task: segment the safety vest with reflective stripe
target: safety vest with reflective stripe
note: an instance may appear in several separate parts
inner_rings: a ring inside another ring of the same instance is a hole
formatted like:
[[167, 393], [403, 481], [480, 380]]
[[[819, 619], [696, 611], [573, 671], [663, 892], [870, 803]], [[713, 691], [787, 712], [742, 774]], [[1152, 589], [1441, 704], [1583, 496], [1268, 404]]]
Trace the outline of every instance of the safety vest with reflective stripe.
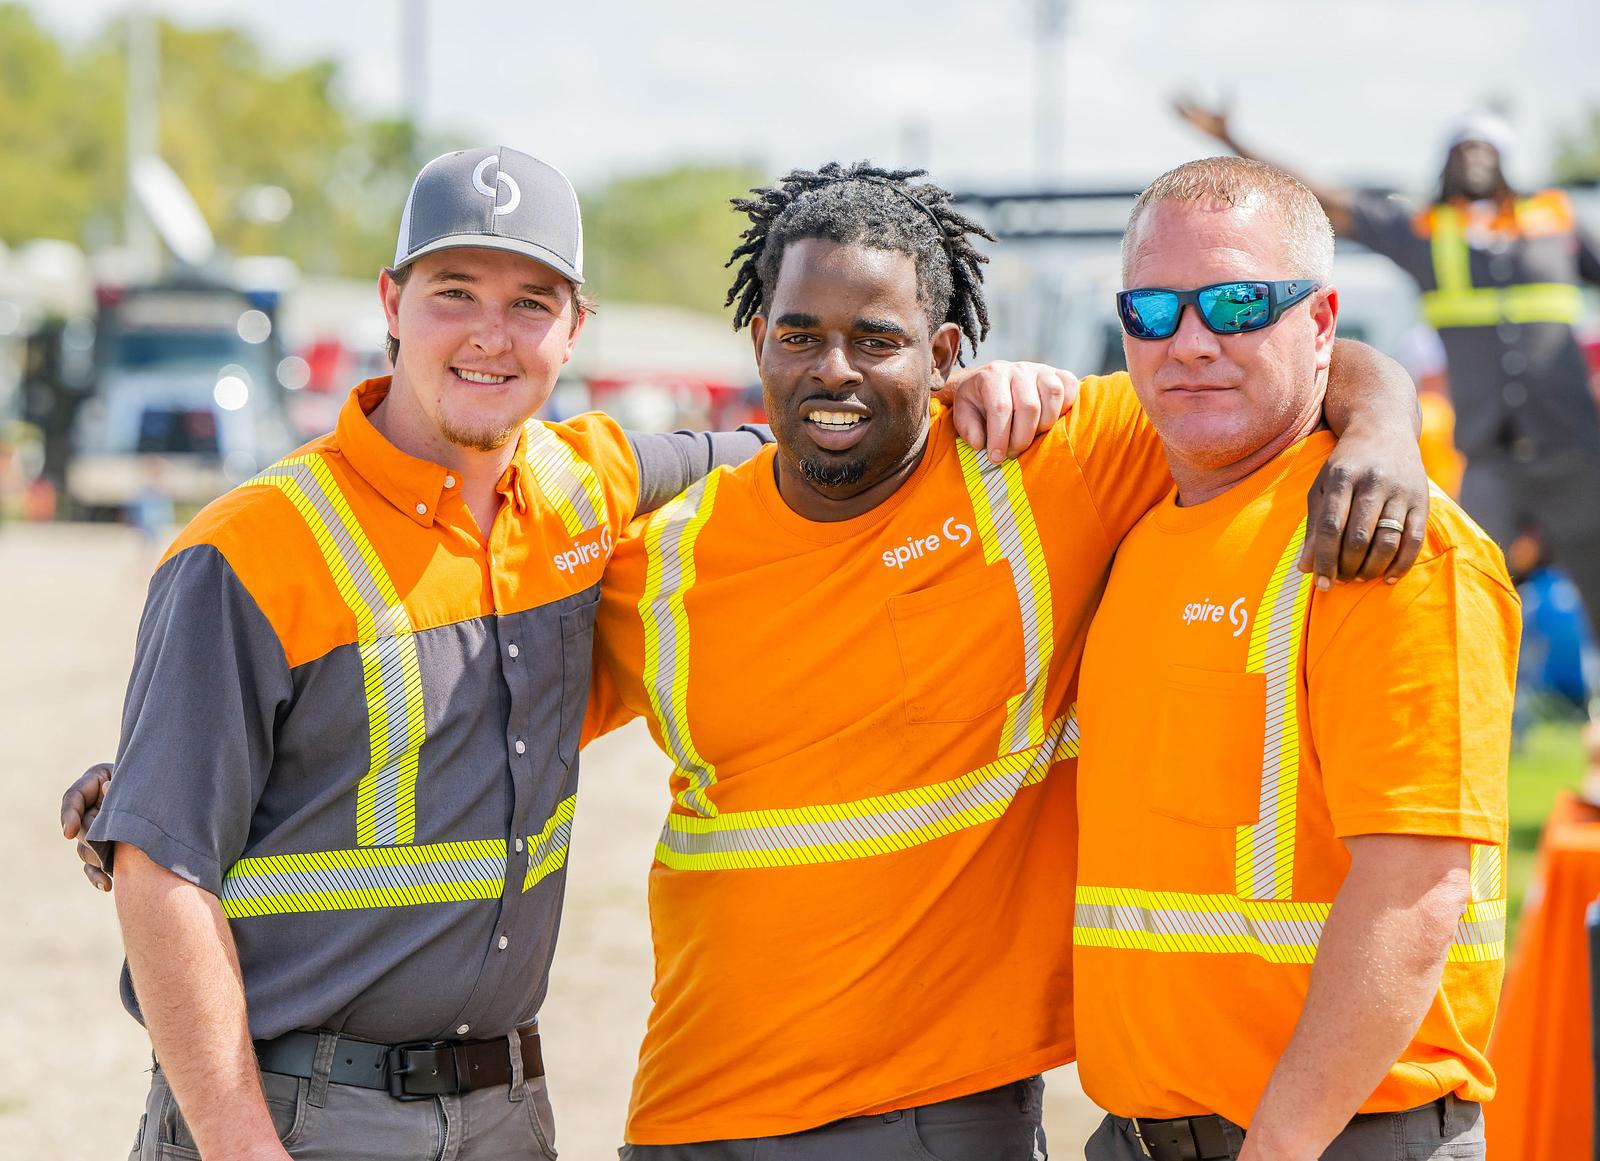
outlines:
[[687, 708], [691, 630], [683, 599], [695, 582], [694, 543], [712, 514], [723, 473], [714, 472], [658, 511], [645, 530], [646, 578], [638, 609], [644, 628], [644, 683], [663, 743], [685, 784], [675, 798], [686, 813], [670, 812], [655, 853], [660, 863], [677, 870], [715, 870], [802, 865], [876, 856], [902, 850], [1000, 818], [1022, 788], [1040, 783], [1055, 763], [1077, 755], [1078, 737], [1075, 708], [1051, 721], [1045, 718], [1045, 691], [1055, 644], [1050, 579], [1033, 512], [1016, 461], [994, 464], [957, 441], [961, 472], [973, 508], [986, 566], [1005, 559], [1010, 568], [1023, 629], [1025, 688], [1008, 699], [997, 757], [983, 766], [946, 781], [862, 799], [803, 807], [728, 812], [719, 810], [712, 797], [717, 770], [697, 746]]
[[[1266, 686], [1264, 739], [1259, 771], [1258, 822], [1235, 829], [1235, 894], [1201, 894], [1086, 885], [1077, 887], [1073, 940], [1081, 946], [1193, 953], [1246, 953], [1274, 963], [1313, 963], [1331, 903], [1293, 901], [1300, 760], [1299, 711], [1300, 666], [1312, 579], [1296, 567], [1307, 529], [1303, 518], [1275, 565], [1254, 616], [1246, 672], [1264, 674]], [[1503, 848], [1473, 844], [1471, 856], [1471, 900], [1447, 955], [1451, 961], [1485, 961], [1503, 957], [1506, 909]]]
[[[1582, 314], [1582, 296], [1579, 287], [1565, 283], [1530, 283], [1483, 287], [1474, 286], [1471, 275], [1471, 249], [1461, 211], [1455, 206], [1441, 203], [1420, 219], [1419, 226], [1430, 234], [1435, 288], [1422, 293], [1423, 316], [1434, 329], [1546, 322], [1574, 325]], [[1569, 202], [1554, 190], [1518, 200], [1512, 210], [1518, 222], [1530, 219], [1571, 229], [1572, 217]]]
[[[416, 845], [415, 795], [420, 752], [427, 735], [425, 705], [414, 630], [400, 595], [323, 455], [312, 453], [281, 460], [241, 486], [278, 488], [305, 521], [340, 594], [356, 621], [371, 758], [356, 791], [356, 848], [242, 858], [224, 874], [223, 909], [231, 918], [296, 912], [385, 907], [500, 897], [510, 854], [503, 838]], [[592, 468], [542, 423], [530, 420], [525, 429], [525, 453], [537, 485], [574, 536], [607, 521], [606, 500]], [[565, 863], [576, 796], [561, 801], [538, 834], [525, 837], [532, 853], [522, 889], [526, 892]]]

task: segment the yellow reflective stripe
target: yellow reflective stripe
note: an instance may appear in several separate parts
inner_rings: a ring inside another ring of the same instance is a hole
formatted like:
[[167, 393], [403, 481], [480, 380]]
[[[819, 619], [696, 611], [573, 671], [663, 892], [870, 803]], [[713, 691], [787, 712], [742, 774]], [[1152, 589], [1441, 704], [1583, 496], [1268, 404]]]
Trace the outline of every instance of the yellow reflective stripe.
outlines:
[[522, 888], [524, 892], [564, 865], [567, 858], [576, 799], [574, 794], [560, 802], [541, 832], [528, 840], [529, 864]]
[[1504, 897], [1470, 903], [1457, 927], [1457, 931], [1447, 954], [1447, 962], [1489, 962], [1504, 958], [1507, 904]]
[[1288, 899], [1292, 893], [1300, 744], [1298, 710], [1299, 654], [1313, 577], [1295, 567], [1305, 538], [1306, 524], [1303, 518], [1279, 559], [1254, 616], [1246, 672], [1264, 674], [1266, 687], [1264, 740], [1260, 776], [1259, 811], [1256, 824], [1237, 828], [1235, 851], [1235, 883], [1238, 894], [1245, 899]]
[[1002, 754], [1040, 745], [1046, 735], [1044, 704], [1054, 642], [1053, 605], [1047, 564], [1019, 464], [1013, 459], [997, 465], [958, 439], [956, 446], [962, 474], [974, 511], [986, 564], [1003, 559], [1009, 563], [1018, 599], [1023, 632], [1025, 675], [1024, 690], [1008, 699], [1000, 746]]
[[1432, 221], [1431, 252], [1436, 286], [1439, 291], [1449, 293], [1470, 290], [1472, 286], [1470, 271], [1470, 251], [1464, 233], [1459, 213], [1451, 206], [1438, 206], [1433, 210]]
[[656, 859], [673, 870], [702, 871], [806, 865], [877, 856], [904, 850], [1002, 817], [1021, 788], [1041, 783], [1055, 763], [1078, 754], [1078, 729], [1074, 708], [1055, 722], [1040, 745], [1009, 754], [955, 779], [854, 801], [803, 807], [720, 813], [711, 818], [670, 814], [656, 850]]
[[1504, 849], [1497, 845], [1472, 844], [1470, 865], [1471, 898], [1474, 903], [1504, 899], [1506, 893], [1504, 871]]
[[1544, 322], [1574, 324], [1581, 318], [1583, 307], [1582, 293], [1576, 285], [1558, 283], [1531, 283], [1499, 288], [1486, 288], [1425, 292], [1422, 296], [1423, 315], [1434, 328], [1491, 326], [1506, 322], [1518, 324]]
[[[1309, 964], [1315, 961], [1321, 933], [1331, 909], [1331, 903], [1241, 899], [1227, 894], [1197, 894], [1127, 888], [1079, 886], [1076, 892], [1074, 943], [1078, 946], [1171, 953], [1249, 954], [1273, 963]], [[1470, 904], [1458, 927], [1447, 958], [1454, 962], [1483, 962], [1500, 958], [1504, 952], [1505, 901]]]
[[1330, 909], [1330, 904], [1248, 900], [1225, 894], [1193, 894], [1135, 889], [1079, 886], [1076, 893], [1074, 941], [1077, 945], [1163, 952], [1246, 953], [1274, 963], [1313, 963], [1321, 931]]
[[646, 584], [638, 608], [645, 630], [644, 683], [667, 749], [688, 784], [677, 796], [677, 801], [687, 809], [708, 817], [717, 814], [707, 792], [715, 779], [715, 768], [699, 754], [692, 737], [686, 699], [690, 665], [689, 625], [684, 603], [685, 595], [695, 582], [694, 546], [699, 533], [711, 515], [721, 474], [721, 470], [710, 474], [662, 507], [648, 522], [645, 537], [647, 556]]
[[225, 914], [233, 919], [264, 915], [391, 907], [499, 898], [505, 886], [506, 850], [505, 840], [475, 840], [425, 845], [376, 847], [245, 858], [231, 866], [224, 879], [220, 900]]
[[279, 461], [241, 486], [274, 486], [290, 501], [308, 525], [339, 592], [356, 619], [358, 648], [368, 717], [369, 765], [357, 789], [356, 834], [360, 846], [413, 843], [415, 835], [415, 787], [420, 749], [426, 737], [426, 719], [415, 639], [407, 611], [389, 576], [322, 456], [312, 454]]
[[559, 514], [568, 534], [573, 537], [604, 522], [607, 511], [604, 492], [592, 466], [567, 443], [556, 435], [541, 421], [530, 419], [525, 424], [525, 455], [539, 488]]

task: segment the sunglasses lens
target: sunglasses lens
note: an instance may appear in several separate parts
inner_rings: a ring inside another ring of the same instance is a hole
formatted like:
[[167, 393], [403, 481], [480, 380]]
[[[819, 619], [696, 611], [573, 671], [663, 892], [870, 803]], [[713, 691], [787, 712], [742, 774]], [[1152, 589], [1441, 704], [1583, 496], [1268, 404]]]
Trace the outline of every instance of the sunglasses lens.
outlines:
[[1219, 333], [1233, 333], [1253, 330], [1266, 326], [1270, 318], [1270, 288], [1265, 282], [1235, 282], [1209, 287], [1198, 294], [1199, 307], [1212, 330]]
[[1131, 336], [1138, 338], [1166, 338], [1175, 332], [1180, 309], [1176, 293], [1159, 290], [1137, 290], [1121, 295], [1121, 311], [1124, 327]]

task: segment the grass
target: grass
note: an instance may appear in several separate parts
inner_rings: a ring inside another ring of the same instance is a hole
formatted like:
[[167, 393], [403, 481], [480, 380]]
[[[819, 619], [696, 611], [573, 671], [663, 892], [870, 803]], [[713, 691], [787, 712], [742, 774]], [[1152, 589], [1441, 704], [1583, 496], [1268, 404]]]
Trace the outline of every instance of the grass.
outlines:
[[1538, 840], [1559, 790], [1578, 787], [1584, 767], [1580, 729], [1576, 723], [1551, 721], [1535, 724], [1527, 733], [1511, 759], [1509, 782], [1509, 815], [1510, 827], [1507, 881], [1509, 908], [1508, 949], [1532, 869]]

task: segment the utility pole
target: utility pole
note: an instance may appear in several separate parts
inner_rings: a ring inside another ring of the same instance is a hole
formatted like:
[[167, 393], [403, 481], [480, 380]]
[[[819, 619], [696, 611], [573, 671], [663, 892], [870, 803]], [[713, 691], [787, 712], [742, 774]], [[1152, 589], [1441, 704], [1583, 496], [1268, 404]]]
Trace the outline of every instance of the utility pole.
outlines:
[[135, 175], [142, 161], [159, 155], [159, 118], [158, 105], [160, 48], [158, 24], [142, 0], [135, 0], [129, 7], [127, 21], [125, 120], [125, 244], [135, 257], [142, 276], [152, 276], [159, 260], [153, 231], [136, 193]]
[[1062, 175], [1064, 105], [1064, 50], [1069, 0], [1034, 0], [1034, 114], [1036, 178], [1041, 185], [1059, 181]]
[[428, 54], [427, 35], [427, 0], [405, 0], [402, 19], [403, 101], [404, 113], [410, 127], [412, 162], [414, 167], [419, 167], [424, 161], [422, 140], [428, 78], [427, 73]]

